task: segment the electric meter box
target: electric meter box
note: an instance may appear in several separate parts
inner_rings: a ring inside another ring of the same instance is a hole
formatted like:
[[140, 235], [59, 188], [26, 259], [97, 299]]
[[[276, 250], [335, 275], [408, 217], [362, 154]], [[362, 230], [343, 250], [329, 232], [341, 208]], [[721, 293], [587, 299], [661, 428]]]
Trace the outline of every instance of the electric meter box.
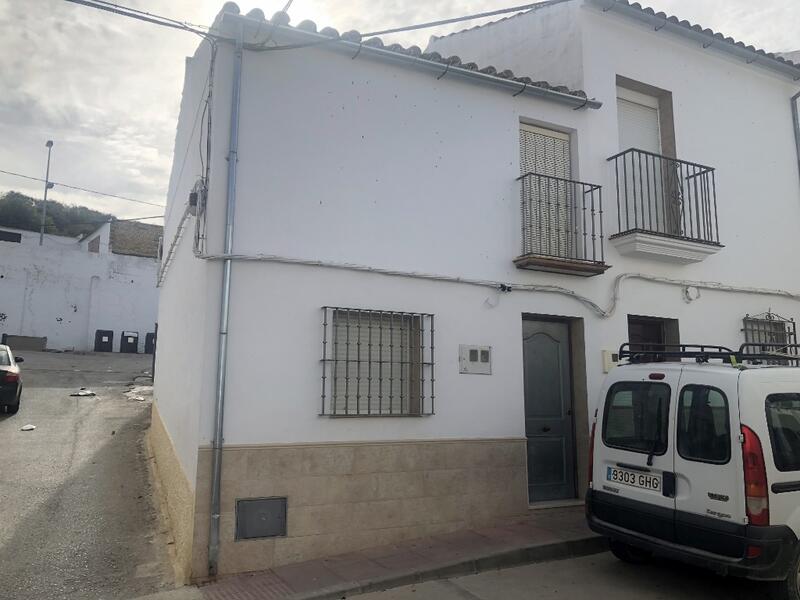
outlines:
[[492, 350], [490, 346], [465, 345], [459, 345], [459, 365], [461, 374], [478, 374], [491, 375], [491, 368]]

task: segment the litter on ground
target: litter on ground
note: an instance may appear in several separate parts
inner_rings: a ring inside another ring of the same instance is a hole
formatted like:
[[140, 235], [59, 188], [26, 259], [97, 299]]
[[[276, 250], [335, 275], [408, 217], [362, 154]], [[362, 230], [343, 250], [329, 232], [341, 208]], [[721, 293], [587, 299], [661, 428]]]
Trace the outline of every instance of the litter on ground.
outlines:
[[90, 390], [87, 389], [82, 387], [80, 390], [74, 393], [70, 394], [70, 396], [95, 396], [96, 394]]
[[31, 431], [36, 429], [36, 426], [31, 424], [27, 424], [23, 426], [22, 426], [20, 430], [23, 431]]

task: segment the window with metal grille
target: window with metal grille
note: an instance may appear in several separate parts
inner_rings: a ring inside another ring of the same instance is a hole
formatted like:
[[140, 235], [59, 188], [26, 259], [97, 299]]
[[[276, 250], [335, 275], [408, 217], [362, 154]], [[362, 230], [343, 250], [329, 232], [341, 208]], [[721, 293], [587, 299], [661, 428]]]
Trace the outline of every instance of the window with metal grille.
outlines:
[[323, 307], [322, 407], [321, 414], [332, 416], [412, 416], [431, 415], [434, 411], [434, 319], [433, 314], [334, 307]]
[[[792, 346], [797, 343], [796, 324], [793, 319], [787, 319], [769, 311], [753, 316], [747, 314], [743, 320], [743, 329], [746, 346], [745, 351], [755, 353], [772, 353], [776, 354], [776, 360], [767, 360], [767, 364], [788, 364], [790, 360], [799, 360], [797, 348]], [[787, 356], [787, 361], [781, 358]]]

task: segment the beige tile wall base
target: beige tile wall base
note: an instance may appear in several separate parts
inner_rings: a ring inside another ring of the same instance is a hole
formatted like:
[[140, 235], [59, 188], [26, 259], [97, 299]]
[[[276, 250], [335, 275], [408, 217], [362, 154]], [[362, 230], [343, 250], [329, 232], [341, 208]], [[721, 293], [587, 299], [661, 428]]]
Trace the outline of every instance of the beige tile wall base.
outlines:
[[[222, 474], [220, 574], [257, 570], [489, 523], [501, 518], [525, 514], [528, 509], [526, 469], [526, 444], [524, 439], [499, 439], [244, 446], [228, 446], [223, 450]], [[288, 498], [287, 537], [234, 542], [236, 498], [283, 496]], [[192, 573], [194, 580], [206, 577], [209, 510], [210, 448], [199, 448]]]
[[187, 478], [176, 455], [173, 443], [162, 421], [155, 402], [152, 405], [151, 427], [149, 433], [149, 444], [155, 460], [155, 474], [160, 492], [161, 511], [166, 517], [174, 542], [171, 553], [174, 563], [176, 577], [180, 583], [188, 583], [191, 578], [191, 566], [193, 542], [195, 496], [193, 486]]

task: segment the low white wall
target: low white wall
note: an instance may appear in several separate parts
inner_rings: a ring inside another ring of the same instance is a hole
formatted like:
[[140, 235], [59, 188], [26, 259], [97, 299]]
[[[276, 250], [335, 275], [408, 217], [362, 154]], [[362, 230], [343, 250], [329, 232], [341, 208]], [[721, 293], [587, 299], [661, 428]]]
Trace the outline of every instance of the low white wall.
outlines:
[[481, 67], [491, 65], [499, 70], [510, 69], [518, 76], [528, 76], [535, 80], [544, 80], [555, 86], [563, 85], [573, 89], [583, 89], [583, 56], [582, 39], [578, 14], [581, 6], [579, 2], [567, 1], [521, 14], [516, 14], [479, 27], [471, 27], [451, 35], [430, 39], [426, 51], [435, 51], [444, 56], [458, 55], [463, 62], [474, 61]]
[[74, 238], [47, 235], [43, 246], [38, 246], [38, 233], [2, 228], [9, 231], [16, 231], [22, 235], [22, 243], [0, 242], [0, 333], [47, 338], [47, 348], [53, 349], [93, 350], [95, 329], [114, 330], [114, 351], [118, 351], [122, 331], [139, 331], [139, 352], [144, 352], [145, 334], [154, 331], [159, 293], [156, 287], [157, 260], [114, 254], [98, 254], [89, 252]]

